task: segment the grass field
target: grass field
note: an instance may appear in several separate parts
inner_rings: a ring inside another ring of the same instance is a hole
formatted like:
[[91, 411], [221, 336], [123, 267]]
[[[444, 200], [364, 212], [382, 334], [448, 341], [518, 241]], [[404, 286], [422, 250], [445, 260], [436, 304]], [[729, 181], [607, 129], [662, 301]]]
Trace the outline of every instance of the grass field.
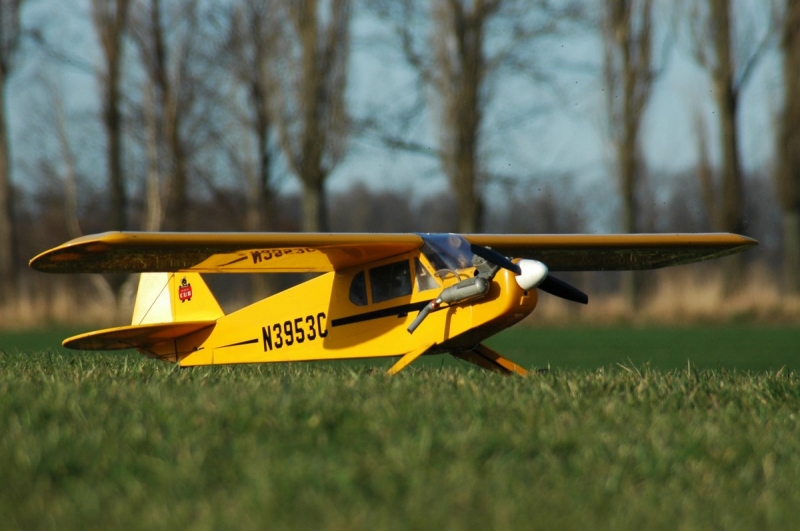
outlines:
[[134, 355], [71, 354], [54, 348], [63, 332], [0, 334], [0, 476], [0, 527], [7, 529], [179, 528], [306, 529], [566, 529], [800, 529], [800, 377], [795, 371], [800, 353], [800, 329], [789, 327], [721, 327], [641, 328], [515, 329], [497, 337], [490, 345], [526, 366], [551, 366], [549, 373], [525, 378], [504, 378], [433, 358], [390, 378], [381, 373], [392, 362], [217, 367], [183, 370]]

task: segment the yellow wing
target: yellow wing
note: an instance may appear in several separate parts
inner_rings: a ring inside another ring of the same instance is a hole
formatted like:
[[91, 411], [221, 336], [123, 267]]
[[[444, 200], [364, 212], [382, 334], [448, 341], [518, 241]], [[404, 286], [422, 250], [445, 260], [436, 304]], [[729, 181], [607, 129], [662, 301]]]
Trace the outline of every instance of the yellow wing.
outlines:
[[292, 272], [297, 273], [333, 271], [403, 253], [421, 247], [423, 239], [417, 234], [329, 234], [307, 233], [179, 233], [109, 232], [75, 239], [39, 255], [30, 261], [31, 268], [44, 272], [59, 273], [119, 273], [152, 272], [249, 273]]
[[550, 271], [598, 271], [654, 269], [722, 257], [744, 251], [758, 245], [757, 241], [747, 237], [728, 233], [680, 234], [624, 234], [516, 235], [464, 235], [465, 239], [474, 244], [489, 247], [508, 257], [536, 259], [546, 264]]
[[[404, 253], [422, 247], [426, 234], [217, 233], [162, 233], [110, 232], [76, 239], [41, 254], [30, 261], [31, 267], [42, 272], [67, 273], [201, 272], [206, 273], [326, 272], [342, 269]], [[552, 271], [573, 271], [651, 269], [715, 258], [743, 251], [758, 244], [754, 239], [732, 234], [511, 235], [463, 235], [470, 243], [489, 247], [509, 257], [538, 259]]]

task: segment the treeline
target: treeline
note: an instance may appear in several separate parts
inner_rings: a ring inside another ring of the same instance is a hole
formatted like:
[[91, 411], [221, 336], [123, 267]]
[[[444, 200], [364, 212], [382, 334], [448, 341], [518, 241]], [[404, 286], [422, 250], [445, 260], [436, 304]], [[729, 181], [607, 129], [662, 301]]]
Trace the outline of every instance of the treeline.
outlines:
[[[707, 0], [661, 3], [650, 0], [281, 0], [91, 0], [61, 4], [31, 0], [5, 0], [0, 5], [0, 112], [0, 296], [5, 304], [31, 291], [24, 263], [35, 253], [81, 234], [110, 230], [574, 232], [719, 231], [743, 233], [763, 240], [759, 254], [781, 278], [788, 294], [800, 290], [800, 0]], [[507, 170], [495, 149], [516, 126], [548, 131], [550, 121], [567, 112], [563, 96], [572, 78], [589, 79], [603, 97], [601, 122], [609, 148], [612, 178], [599, 190], [589, 190], [579, 174], [565, 167], [548, 177]], [[694, 62], [708, 76], [710, 113], [695, 111], [698, 161], [689, 174], [657, 175], [649, 166], [642, 147], [646, 114], [655, 91], [675, 52]], [[361, 157], [365, 143], [385, 152], [387, 162], [405, 156], [428, 161], [432, 181], [446, 181], [446, 190], [432, 195], [397, 186], [401, 191], [378, 191], [357, 184], [335, 195], [328, 192], [329, 179], [345, 160]], [[763, 103], [774, 112], [774, 159], [748, 176], [743, 169], [740, 128], [743, 95], [765, 57], [780, 58], [782, 103]], [[727, 292], [735, 292], [749, 257], [725, 260]], [[594, 57], [563, 55], [564, 43], [589, 39]], [[623, 283], [631, 304], [638, 304], [642, 278], [630, 274]], [[372, 58], [372, 65], [354, 69], [353, 54]], [[108, 279], [108, 289], [118, 297], [125, 281]], [[296, 183], [296, 193], [285, 192], [288, 179]], [[11, 97], [13, 82], [26, 84]], [[396, 70], [397, 80], [380, 77]]]

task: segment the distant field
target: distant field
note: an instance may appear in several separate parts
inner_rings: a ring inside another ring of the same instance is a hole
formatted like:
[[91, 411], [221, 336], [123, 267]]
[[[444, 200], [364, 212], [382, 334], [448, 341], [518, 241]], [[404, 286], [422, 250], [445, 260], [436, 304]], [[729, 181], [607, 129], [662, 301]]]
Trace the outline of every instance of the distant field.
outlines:
[[490, 344], [528, 367], [552, 365], [549, 374], [506, 378], [431, 358], [392, 378], [382, 375], [388, 360], [371, 363], [276, 365], [180, 369], [133, 354], [71, 353], [55, 348], [65, 332], [0, 335], [0, 519], [3, 529], [220, 529], [677, 529], [797, 529], [800, 481], [800, 376], [796, 372], [800, 332], [791, 328], [717, 328], [683, 329], [524, 329], [508, 331]]

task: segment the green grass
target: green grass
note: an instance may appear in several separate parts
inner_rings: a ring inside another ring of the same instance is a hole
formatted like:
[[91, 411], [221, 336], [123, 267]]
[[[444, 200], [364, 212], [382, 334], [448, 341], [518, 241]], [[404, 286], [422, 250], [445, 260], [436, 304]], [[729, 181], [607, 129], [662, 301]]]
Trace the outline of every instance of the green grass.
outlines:
[[800, 326], [717, 326], [688, 327], [634, 327], [512, 328], [486, 342], [498, 351], [526, 366], [553, 367], [568, 369], [593, 369], [612, 366], [621, 363], [639, 366], [647, 364], [651, 367], [664, 370], [685, 368], [688, 362], [702, 369], [722, 368], [753, 371], [776, 370], [785, 367], [800, 370]]
[[[549, 374], [510, 379], [432, 360], [388, 378], [381, 371], [391, 363], [273, 365], [182, 369], [127, 353], [111, 355], [20, 349], [0, 335], [0, 520], [4, 529], [209, 529], [230, 528], [253, 529], [562, 529], [798, 529], [800, 477], [800, 375], [791, 369], [798, 351], [798, 333], [790, 328], [588, 329], [529, 329], [498, 336], [491, 345], [526, 365], [552, 364]], [[716, 369], [719, 356], [728, 363]]]
[[10, 330], [0, 331], [0, 352], [14, 352], [18, 351], [27, 352], [33, 352], [45, 350], [68, 352], [68, 350], [61, 347], [62, 340], [69, 336], [77, 334], [85, 330], [78, 330], [55, 328], [56, 329], [33, 330], [26, 330], [16, 331]]

